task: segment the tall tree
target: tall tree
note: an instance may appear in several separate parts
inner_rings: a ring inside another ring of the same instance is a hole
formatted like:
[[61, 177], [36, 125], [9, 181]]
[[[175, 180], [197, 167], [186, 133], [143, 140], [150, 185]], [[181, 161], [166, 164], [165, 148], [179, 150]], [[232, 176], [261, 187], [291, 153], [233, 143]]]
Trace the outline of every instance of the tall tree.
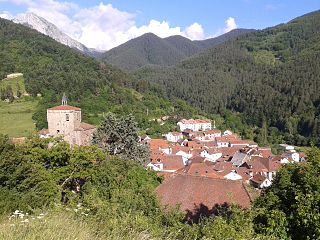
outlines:
[[149, 149], [144, 145], [139, 144], [139, 138], [137, 124], [134, 118], [131, 114], [125, 117], [117, 118], [114, 114], [109, 112], [105, 117], [93, 138], [93, 143], [106, 150], [112, 155], [120, 155], [126, 157], [124, 158], [135, 160], [141, 163], [145, 163], [148, 159], [149, 153]]
[[277, 235], [278, 239], [319, 239], [320, 235], [320, 149], [312, 149], [308, 155], [308, 162], [297, 164], [289, 164], [282, 168], [277, 175], [270, 189], [261, 197], [257, 200], [255, 204], [257, 215], [255, 219], [255, 225], [257, 232], [265, 234], [273, 233]]

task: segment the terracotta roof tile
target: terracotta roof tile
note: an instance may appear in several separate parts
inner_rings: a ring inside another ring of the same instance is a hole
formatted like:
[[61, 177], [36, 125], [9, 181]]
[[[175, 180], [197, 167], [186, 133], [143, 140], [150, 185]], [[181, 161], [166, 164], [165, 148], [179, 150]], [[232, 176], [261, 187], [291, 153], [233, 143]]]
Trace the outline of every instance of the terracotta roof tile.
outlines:
[[182, 161], [182, 156], [176, 155], [164, 155], [161, 162], [163, 163], [163, 170], [175, 170], [175, 171], [179, 169], [184, 167], [183, 160]]
[[163, 205], [176, 206], [174, 205], [181, 204], [179, 209], [186, 211], [196, 212], [198, 207], [202, 204], [210, 209], [214, 207], [217, 203], [221, 205], [226, 203], [231, 204], [236, 204], [246, 208], [250, 207], [251, 202], [248, 193], [243, 185], [241, 181], [236, 181], [226, 180], [204, 177], [200, 177], [176, 174], [175, 176], [169, 179], [157, 187], [156, 191]]
[[59, 106], [54, 107], [47, 109], [50, 110], [76, 110], [78, 111], [82, 109], [80, 108], [68, 105], [61, 105]]
[[152, 139], [148, 141], [148, 143], [150, 147], [150, 149], [167, 148], [169, 147], [169, 145], [167, 141], [162, 139]]
[[250, 179], [251, 181], [260, 185], [261, 184], [266, 180], [266, 177], [261, 175], [262, 174], [256, 174], [253, 176], [254, 177]]
[[82, 130], [86, 130], [95, 129], [96, 127], [96, 126], [86, 123], [82, 122], [81, 124], [80, 122], [80, 129]]

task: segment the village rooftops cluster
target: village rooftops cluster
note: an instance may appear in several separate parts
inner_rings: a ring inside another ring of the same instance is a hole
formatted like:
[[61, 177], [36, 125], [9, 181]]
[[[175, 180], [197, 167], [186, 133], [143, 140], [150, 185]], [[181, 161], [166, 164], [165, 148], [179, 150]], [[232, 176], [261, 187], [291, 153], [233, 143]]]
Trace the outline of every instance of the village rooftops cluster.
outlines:
[[[163, 136], [167, 139], [151, 139], [147, 136], [140, 140], [142, 144], [148, 144], [151, 150], [150, 161], [147, 166], [165, 177], [165, 181], [158, 188], [157, 192], [164, 204], [174, 205], [180, 203], [182, 209], [189, 212], [195, 211], [194, 207], [205, 203], [209, 207], [226, 202], [230, 204], [237, 204], [244, 207], [250, 206], [251, 197], [246, 188], [250, 185], [257, 189], [262, 189], [270, 186], [277, 172], [282, 165], [291, 162], [298, 162], [305, 161], [305, 156], [290, 148], [284, 154], [276, 156], [273, 155], [270, 148], [260, 147], [256, 143], [251, 140], [245, 140], [240, 138], [235, 134], [230, 131], [226, 131], [222, 132], [217, 129], [211, 129], [211, 122], [209, 127], [202, 130], [183, 129], [179, 132], [171, 132]], [[198, 124], [203, 122], [207, 124], [209, 120], [194, 120], [192, 119], [179, 121], [184, 124]]]

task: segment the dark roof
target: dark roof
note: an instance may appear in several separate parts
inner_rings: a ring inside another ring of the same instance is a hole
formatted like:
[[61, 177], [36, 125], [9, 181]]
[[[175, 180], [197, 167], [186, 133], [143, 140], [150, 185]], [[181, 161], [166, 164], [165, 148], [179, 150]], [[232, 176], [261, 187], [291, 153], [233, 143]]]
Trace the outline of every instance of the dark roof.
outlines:
[[261, 175], [262, 174], [257, 174], [253, 176], [254, 177], [250, 179], [251, 181], [260, 185], [261, 184], [266, 180], [266, 177]]
[[204, 205], [211, 209], [216, 205], [231, 204], [236, 204], [242, 207], [249, 208], [251, 203], [250, 198], [243, 184], [241, 181], [236, 181], [203, 177], [184, 175], [180, 175], [178, 174], [158, 186], [156, 190], [157, 194], [160, 198], [161, 203], [164, 205], [174, 206], [181, 203], [180, 209], [185, 211], [196, 212], [199, 205]]

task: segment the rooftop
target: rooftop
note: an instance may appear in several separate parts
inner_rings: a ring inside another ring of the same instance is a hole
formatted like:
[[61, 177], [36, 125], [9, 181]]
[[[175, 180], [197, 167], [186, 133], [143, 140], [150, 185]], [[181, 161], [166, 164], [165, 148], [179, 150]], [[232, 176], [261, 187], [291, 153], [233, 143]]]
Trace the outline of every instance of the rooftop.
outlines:
[[242, 207], [249, 208], [251, 203], [250, 198], [247, 192], [241, 181], [235, 181], [188, 175], [181, 175], [179, 174], [169, 179], [160, 185], [156, 190], [162, 204], [164, 205], [175, 206], [176, 204], [180, 204], [180, 210], [196, 213], [200, 206], [203, 205], [210, 209], [214, 208], [216, 205], [231, 204], [236, 204]]
[[54, 107], [47, 109], [50, 110], [74, 110], [79, 111], [82, 109], [80, 108], [68, 105], [61, 105], [59, 106]]

